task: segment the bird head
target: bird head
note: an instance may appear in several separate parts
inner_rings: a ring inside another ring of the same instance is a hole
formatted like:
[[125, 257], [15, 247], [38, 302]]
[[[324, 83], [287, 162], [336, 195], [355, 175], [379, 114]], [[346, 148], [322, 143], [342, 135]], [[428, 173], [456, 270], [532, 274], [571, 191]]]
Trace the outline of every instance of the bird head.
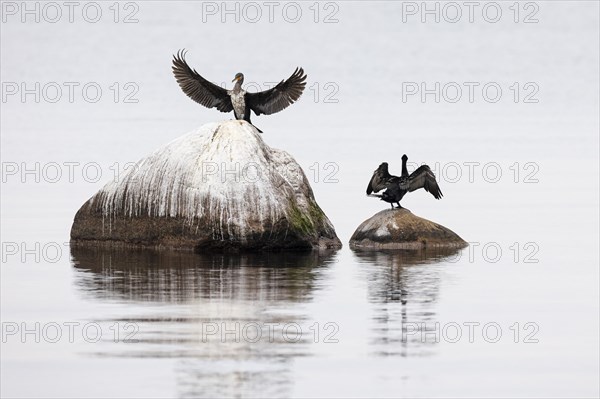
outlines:
[[243, 83], [244, 77], [245, 76], [241, 73], [237, 73], [232, 81], [233, 82], [240, 82], [240, 84]]
[[408, 160], [408, 158], [406, 154], [405, 153], [402, 157], [403, 162], [404, 161]]

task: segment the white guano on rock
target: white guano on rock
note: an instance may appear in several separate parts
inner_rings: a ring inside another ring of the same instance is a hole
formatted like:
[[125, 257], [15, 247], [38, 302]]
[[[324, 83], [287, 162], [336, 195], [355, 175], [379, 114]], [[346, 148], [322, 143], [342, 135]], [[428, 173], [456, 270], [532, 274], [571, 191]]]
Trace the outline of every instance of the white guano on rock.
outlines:
[[[76, 216], [71, 235], [75, 243], [107, 241], [155, 246], [206, 248], [262, 249], [336, 247], [341, 246], [332, 225], [317, 204], [308, 180], [301, 168], [287, 152], [269, 147], [254, 127], [243, 120], [207, 124], [194, 131], [172, 141], [140, 161], [118, 180], [107, 184], [81, 208]], [[122, 225], [129, 220], [129, 226]]]

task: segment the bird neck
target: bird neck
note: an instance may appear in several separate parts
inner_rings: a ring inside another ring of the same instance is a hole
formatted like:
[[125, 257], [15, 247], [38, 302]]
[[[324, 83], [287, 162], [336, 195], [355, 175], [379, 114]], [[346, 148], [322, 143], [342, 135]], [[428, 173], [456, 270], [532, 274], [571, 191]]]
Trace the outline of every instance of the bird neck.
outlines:
[[402, 158], [402, 176], [408, 176], [407, 163], [407, 159]]
[[237, 80], [232, 91], [237, 92], [241, 91], [242, 87], [243, 80]]

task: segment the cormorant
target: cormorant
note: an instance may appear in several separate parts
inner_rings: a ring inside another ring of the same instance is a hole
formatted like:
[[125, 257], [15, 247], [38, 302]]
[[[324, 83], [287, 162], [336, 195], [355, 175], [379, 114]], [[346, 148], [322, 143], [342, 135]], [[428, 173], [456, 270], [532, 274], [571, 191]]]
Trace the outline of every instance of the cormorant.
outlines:
[[[422, 188], [431, 193], [436, 199], [440, 199], [443, 195], [431, 170], [428, 165], [422, 165], [409, 175], [407, 168], [407, 164], [408, 156], [402, 155], [402, 175], [399, 177], [390, 174], [388, 170], [388, 163], [384, 162], [375, 170], [367, 188], [367, 195], [378, 197], [382, 200], [391, 204], [392, 209], [394, 208], [393, 203], [397, 203], [397, 207], [401, 209], [400, 201], [406, 193]], [[381, 195], [373, 195], [370, 193], [381, 191], [379, 190], [386, 189]]]
[[[243, 73], [237, 73], [231, 82], [236, 82], [233, 90], [227, 90], [205, 79], [188, 65], [185, 60], [185, 49], [174, 55], [173, 61], [173, 72], [178, 83], [185, 94], [198, 103], [208, 108], [216, 108], [222, 112], [234, 111], [235, 119], [248, 121], [251, 125], [250, 116], [250, 109], [258, 116], [262, 114], [269, 115], [281, 111], [299, 99], [306, 84], [306, 76], [302, 68], [297, 68], [288, 80], [283, 80], [271, 89], [255, 93], [249, 93], [242, 89], [244, 78]], [[256, 129], [261, 133], [261, 129]]]

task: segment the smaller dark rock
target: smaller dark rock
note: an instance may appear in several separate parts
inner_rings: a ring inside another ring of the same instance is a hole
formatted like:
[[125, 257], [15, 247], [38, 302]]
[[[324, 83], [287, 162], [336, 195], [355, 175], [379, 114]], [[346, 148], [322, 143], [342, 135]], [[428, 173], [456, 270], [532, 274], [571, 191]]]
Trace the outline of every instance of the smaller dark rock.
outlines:
[[428, 220], [416, 216], [406, 209], [390, 209], [379, 212], [364, 222], [356, 229], [350, 240], [350, 247], [354, 249], [368, 248], [387, 249], [415, 249], [433, 247], [453, 247], [460, 248], [468, 245], [462, 238], [448, 228]]

